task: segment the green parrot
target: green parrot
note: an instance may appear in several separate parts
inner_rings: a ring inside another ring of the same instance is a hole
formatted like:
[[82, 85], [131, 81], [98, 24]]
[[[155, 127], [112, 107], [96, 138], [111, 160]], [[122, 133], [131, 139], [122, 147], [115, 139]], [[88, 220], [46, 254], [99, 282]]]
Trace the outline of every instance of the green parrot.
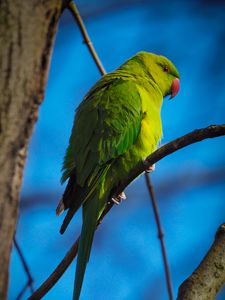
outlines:
[[63, 234], [76, 211], [83, 205], [83, 223], [79, 242], [74, 291], [73, 300], [79, 300], [84, 275], [89, 258], [95, 230], [98, 222], [106, 206], [108, 199], [113, 198], [115, 202], [119, 202], [124, 195], [114, 195], [113, 190], [128, 174], [135, 166], [156, 150], [158, 144], [162, 136], [162, 128], [160, 112], [163, 98], [168, 95], [175, 97], [180, 88], [178, 71], [171, 61], [162, 56], [146, 52], [139, 52], [114, 71], [105, 75], [93, 86], [77, 109], [71, 136], [64, 160], [62, 182], [68, 181], [65, 191], [56, 211], [59, 216], [65, 209], [69, 209], [59, 232]]

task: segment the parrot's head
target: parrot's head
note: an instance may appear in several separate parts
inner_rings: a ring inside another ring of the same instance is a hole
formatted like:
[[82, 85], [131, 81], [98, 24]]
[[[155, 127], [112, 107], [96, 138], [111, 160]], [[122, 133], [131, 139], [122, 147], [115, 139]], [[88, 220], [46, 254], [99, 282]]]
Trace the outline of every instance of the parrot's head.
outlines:
[[180, 87], [180, 76], [176, 68], [172, 62], [165, 57], [160, 55], [152, 54], [154, 53], [143, 52], [139, 52], [136, 56], [138, 57], [136, 58], [141, 60], [146, 73], [148, 74], [149, 78], [155, 82], [161, 91], [163, 95], [163, 97], [170, 95], [170, 99], [176, 96], [179, 91]]

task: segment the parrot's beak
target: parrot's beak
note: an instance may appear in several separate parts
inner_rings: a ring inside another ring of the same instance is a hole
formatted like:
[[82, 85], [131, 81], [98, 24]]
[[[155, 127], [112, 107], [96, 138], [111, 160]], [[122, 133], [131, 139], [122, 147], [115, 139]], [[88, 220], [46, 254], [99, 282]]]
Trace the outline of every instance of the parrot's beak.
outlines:
[[172, 83], [171, 90], [171, 95], [170, 99], [174, 98], [178, 93], [180, 89], [180, 80], [177, 78], [175, 78]]

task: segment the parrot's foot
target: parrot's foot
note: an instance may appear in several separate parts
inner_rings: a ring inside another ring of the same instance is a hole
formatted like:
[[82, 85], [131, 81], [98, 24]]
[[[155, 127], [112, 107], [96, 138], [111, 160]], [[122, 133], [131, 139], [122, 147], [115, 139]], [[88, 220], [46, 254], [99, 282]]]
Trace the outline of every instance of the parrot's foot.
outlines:
[[122, 201], [123, 200], [127, 199], [126, 198], [126, 196], [124, 192], [120, 193], [117, 197], [112, 197], [112, 201], [116, 204], [119, 205]]
[[62, 198], [59, 203], [56, 209], [56, 213], [58, 217], [60, 215], [64, 212], [65, 208], [63, 201], [63, 198]]
[[[154, 164], [152, 165], [148, 167], [147, 167], [145, 171], [148, 173], [150, 173], [154, 171], [155, 171], [156, 165]], [[144, 162], [145, 164], [145, 161]]]

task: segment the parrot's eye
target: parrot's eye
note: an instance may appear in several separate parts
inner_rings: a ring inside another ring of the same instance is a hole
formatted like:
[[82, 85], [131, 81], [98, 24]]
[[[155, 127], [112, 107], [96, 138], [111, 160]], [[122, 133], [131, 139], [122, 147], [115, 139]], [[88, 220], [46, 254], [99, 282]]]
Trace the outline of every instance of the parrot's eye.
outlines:
[[163, 66], [163, 70], [166, 74], [167, 72], [168, 74], [169, 70], [167, 66]]

